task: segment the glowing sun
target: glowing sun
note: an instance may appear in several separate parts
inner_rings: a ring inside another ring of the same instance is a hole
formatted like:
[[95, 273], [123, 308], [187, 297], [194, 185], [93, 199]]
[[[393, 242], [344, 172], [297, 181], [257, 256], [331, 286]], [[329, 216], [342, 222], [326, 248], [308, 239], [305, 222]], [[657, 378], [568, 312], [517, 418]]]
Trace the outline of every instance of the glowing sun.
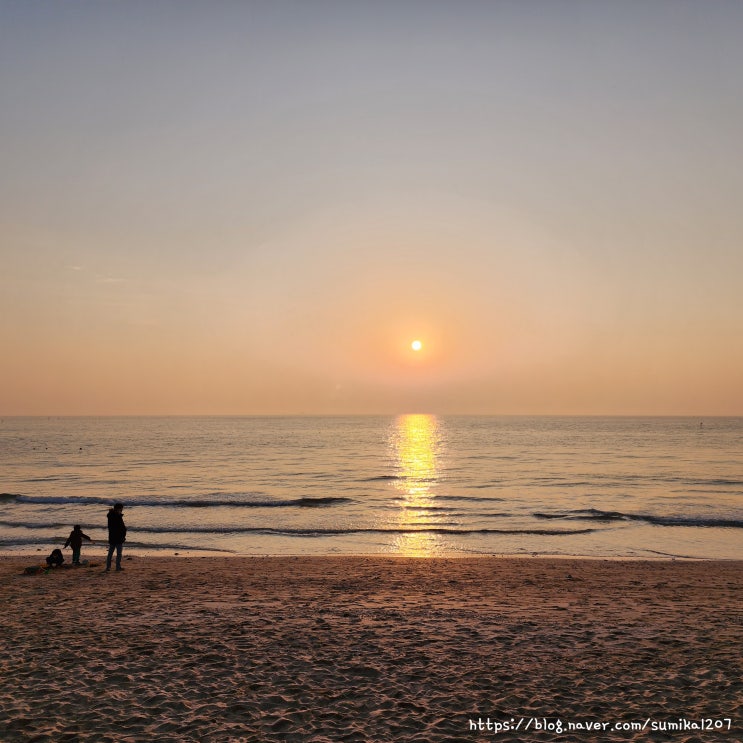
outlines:
[[419, 340], [413, 340], [411, 344], [411, 348], [412, 350], [417, 352], [421, 350], [423, 346], [422, 342]]

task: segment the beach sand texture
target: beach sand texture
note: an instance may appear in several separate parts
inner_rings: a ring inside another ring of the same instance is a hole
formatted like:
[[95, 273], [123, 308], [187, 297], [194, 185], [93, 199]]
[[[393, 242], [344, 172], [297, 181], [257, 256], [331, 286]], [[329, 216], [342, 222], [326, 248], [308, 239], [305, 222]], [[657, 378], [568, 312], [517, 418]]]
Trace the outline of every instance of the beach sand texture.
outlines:
[[[479, 741], [742, 741], [743, 564], [739, 562], [630, 562], [533, 558], [419, 559], [368, 557], [131, 558], [122, 573], [104, 573], [101, 565], [25, 576], [22, 569], [36, 560], [17, 556], [0, 560], [2, 619], [0, 666], [0, 740], [5, 741]], [[568, 722], [678, 722], [680, 717], [691, 721], [732, 719], [732, 731], [567, 731]], [[518, 732], [472, 730], [473, 724], [523, 719]], [[525, 729], [530, 717], [562, 722], [563, 733]]]

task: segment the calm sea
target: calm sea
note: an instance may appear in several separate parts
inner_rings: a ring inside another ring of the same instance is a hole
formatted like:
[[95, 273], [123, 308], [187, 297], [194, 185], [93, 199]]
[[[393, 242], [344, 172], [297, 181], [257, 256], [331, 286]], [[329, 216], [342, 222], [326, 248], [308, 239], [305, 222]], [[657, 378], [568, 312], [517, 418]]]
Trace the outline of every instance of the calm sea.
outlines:
[[[389, 553], [407, 555], [537, 554], [621, 557], [662, 557], [743, 558], [743, 419], [632, 418], [458, 417], [412, 415], [395, 417], [328, 417], [5, 418], [0, 425], [0, 551], [46, 552], [64, 541], [75, 523], [96, 541], [106, 541], [106, 511], [115, 500], [124, 503], [129, 550], [142, 553], [331, 554]], [[100, 543], [83, 549], [96, 556], [103, 548]]]

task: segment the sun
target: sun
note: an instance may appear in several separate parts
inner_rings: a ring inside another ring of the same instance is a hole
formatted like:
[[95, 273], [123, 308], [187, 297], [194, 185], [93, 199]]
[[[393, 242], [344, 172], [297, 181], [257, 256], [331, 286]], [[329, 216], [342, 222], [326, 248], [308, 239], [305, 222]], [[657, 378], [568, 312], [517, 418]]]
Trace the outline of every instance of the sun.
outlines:
[[413, 340], [411, 343], [411, 348], [412, 350], [417, 352], [421, 350], [423, 346], [422, 342], [419, 340]]

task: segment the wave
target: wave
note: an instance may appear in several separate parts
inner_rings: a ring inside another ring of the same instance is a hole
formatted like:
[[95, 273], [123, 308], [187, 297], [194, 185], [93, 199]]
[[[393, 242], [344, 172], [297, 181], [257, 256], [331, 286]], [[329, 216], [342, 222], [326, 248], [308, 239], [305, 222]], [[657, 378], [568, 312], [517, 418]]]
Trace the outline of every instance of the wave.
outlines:
[[[148, 549], [153, 551], [168, 550], [201, 551], [213, 553], [218, 552], [229, 554], [234, 554], [233, 550], [216, 547], [208, 547], [197, 545], [161, 542], [156, 544], [152, 543], [133, 541], [126, 541], [126, 548]], [[18, 537], [6, 538], [0, 537], [0, 548], [28, 547], [41, 545], [60, 546], [60, 538], [51, 536], [45, 537]], [[90, 555], [90, 550], [100, 547], [102, 543], [86, 547], [88, 560], [100, 560], [105, 559], [105, 555], [98, 554], [92, 557]], [[43, 562], [43, 557], [39, 554], [39, 559]]]
[[[298, 507], [305, 508], [333, 506], [353, 502], [353, 499], [342, 497], [305, 497], [282, 500], [255, 497], [246, 499], [243, 495], [231, 498], [221, 494], [191, 499], [178, 499], [139, 497], [117, 499], [126, 507], [139, 506], [161, 508], [199, 508], [222, 507], [249, 508], [279, 508]], [[22, 504], [57, 505], [99, 505], [112, 506], [115, 499], [93, 496], [34, 496], [4, 494], [0, 496], [0, 502], [14, 502]]]
[[435, 527], [411, 528], [400, 527], [378, 528], [371, 527], [341, 528], [309, 528], [231, 527], [217, 530], [209, 527], [199, 527], [184, 529], [169, 527], [153, 527], [140, 530], [158, 533], [186, 533], [190, 532], [209, 533], [247, 533], [282, 536], [339, 536], [355, 534], [398, 534], [403, 535], [426, 534], [442, 534], [456, 536], [490, 534], [513, 535], [536, 535], [555, 536], [585, 534], [597, 531], [593, 528], [569, 529], [500, 529], [482, 528], [478, 529]]
[[[70, 528], [69, 524], [58, 522], [31, 522], [4, 520], [0, 520], [0, 527], [22, 528], [30, 530], [66, 529]], [[84, 532], [87, 529], [96, 529], [101, 528], [100, 524], [94, 525], [86, 524], [82, 524], [81, 527]]]
[[735, 479], [718, 478], [708, 479], [703, 479], [682, 478], [678, 481], [688, 484], [695, 485], [734, 486], [743, 486], [743, 480]]
[[439, 495], [435, 496], [435, 500], [452, 501], [459, 501], [483, 503], [490, 502], [503, 502], [509, 499], [498, 497], [490, 497], [468, 496], [446, 495]]
[[438, 506], [412, 502], [408, 502], [403, 499], [395, 499], [403, 502], [399, 506], [395, 506], [395, 508], [399, 507], [408, 510], [444, 513], [449, 514], [454, 513], [461, 514], [461, 510], [452, 507], [444, 506]]
[[557, 476], [535, 476], [526, 480], [536, 487], [543, 488], [590, 488], [597, 487], [605, 489], [621, 488], [633, 485], [642, 485], [649, 482], [689, 487], [699, 486], [715, 488], [724, 487], [743, 487], [743, 480], [735, 478], [704, 478], [680, 476], [628, 474], [603, 474], [595, 473], [574, 479]]
[[357, 479], [355, 482], [374, 482], [397, 481], [411, 481], [425, 483], [430, 483], [437, 482], [439, 478], [432, 476], [400, 475], [387, 474], [380, 475]]
[[[453, 526], [436, 525], [408, 527], [404, 526], [383, 528], [375, 527], [349, 527], [325, 528], [311, 527], [305, 528], [250, 526], [231, 526], [227, 527], [199, 526], [180, 527], [176, 526], [144, 526], [136, 526], [136, 533], [165, 534], [249, 534], [287, 536], [341, 536], [355, 534], [442, 534], [459, 536], [489, 534], [512, 535], [533, 535], [556, 536], [583, 534], [595, 532], [596, 528], [564, 529], [545, 529], [535, 528], [513, 529], [481, 528], [457, 528]], [[69, 528], [69, 526], [53, 522], [43, 523], [31, 523], [7, 521], [0, 521], [0, 526], [39, 530]], [[82, 525], [83, 529], [100, 530], [100, 525]]]
[[582, 520], [602, 522], [627, 521], [634, 521], [647, 523], [660, 526], [672, 526], [726, 528], [743, 528], [743, 521], [735, 519], [700, 517], [670, 516], [662, 516], [647, 514], [626, 513], [617, 511], [605, 511], [597, 509], [579, 509], [561, 513], [542, 513], [538, 512], [533, 514], [534, 518], [560, 520]]

